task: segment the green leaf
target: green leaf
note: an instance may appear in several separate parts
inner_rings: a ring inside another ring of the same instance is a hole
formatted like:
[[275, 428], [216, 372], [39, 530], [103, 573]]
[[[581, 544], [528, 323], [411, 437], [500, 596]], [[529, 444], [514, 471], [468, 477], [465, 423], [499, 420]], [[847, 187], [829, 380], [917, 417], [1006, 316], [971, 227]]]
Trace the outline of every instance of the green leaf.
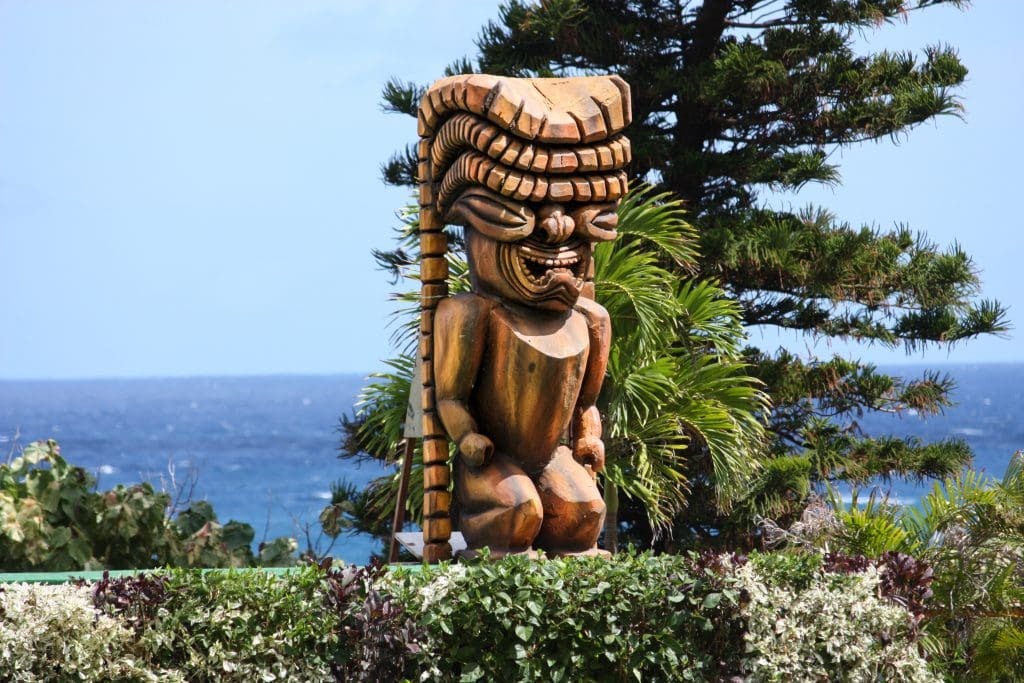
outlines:
[[76, 538], [69, 541], [67, 545], [67, 552], [80, 567], [85, 567], [89, 562], [92, 556], [92, 552], [88, 542], [82, 538]]
[[51, 548], [58, 549], [67, 544], [71, 539], [71, 533], [69, 529], [65, 527], [61, 527], [55, 528], [49, 536], [48, 543]]
[[245, 548], [250, 546], [254, 538], [254, 531], [251, 525], [232, 520], [221, 529], [221, 538], [226, 547], [229, 552], [241, 548]]

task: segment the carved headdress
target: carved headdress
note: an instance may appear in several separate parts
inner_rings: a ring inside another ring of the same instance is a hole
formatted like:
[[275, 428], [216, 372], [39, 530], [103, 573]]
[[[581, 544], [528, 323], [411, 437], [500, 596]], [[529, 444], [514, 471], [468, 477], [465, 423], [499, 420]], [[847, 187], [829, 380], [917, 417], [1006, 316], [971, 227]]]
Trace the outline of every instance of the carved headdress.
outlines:
[[[424, 557], [429, 562], [450, 557], [449, 451], [445, 430], [437, 415], [434, 397], [433, 348], [433, 318], [438, 301], [447, 296], [446, 224], [464, 224], [501, 243], [527, 241], [537, 224], [546, 220], [538, 207], [555, 204], [577, 211], [574, 230], [586, 241], [601, 241], [614, 237], [614, 222], [602, 219], [626, 192], [626, 175], [623, 169], [630, 159], [630, 142], [620, 133], [631, 121], [629, 86], [618, 76], [557, 79], [522, 79], [470, 74], [440, 79], [425, 93], [418, 111], [420, 204], [420, 233], [422, 308], [419, 353], [423, 387]], [[593, 297], [592, 271], [573, 273], [562, 267], [561, 285], [554, 284], [555, 277], [531, 272], [530, 254], [504, 250], [500, 259], [520, 261], [501, 265], [509, 271], [512, 290], [535, 305], [570, 303], [580, 294]]]

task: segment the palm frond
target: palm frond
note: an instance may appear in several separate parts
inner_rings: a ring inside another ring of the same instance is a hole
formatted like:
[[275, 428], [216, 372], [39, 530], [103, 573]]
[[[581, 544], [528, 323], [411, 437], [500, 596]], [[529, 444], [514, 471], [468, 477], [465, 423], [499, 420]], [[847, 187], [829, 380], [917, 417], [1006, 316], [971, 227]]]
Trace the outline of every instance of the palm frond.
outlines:
[[370, 381], [361, 391], [355, 403], [355, 418], [352, 422], [360, 449], [371, 457], [391, 463], [397, 456], [397, 446], [403, 437], [403, 430], [414, 369], [414, 360], [408, 356], [400, 356], [384, 362], [392, 370], [372, 374], [368, 377]]
[[612, 318], [613, 336], [605, 387], [599, 402], [610, 438], [609, 461], [620, 465], [611, 475], [624, 494], [643, 501], [653, 528], [663, 528], [672, 515], [685, 505], [687, 458], [708, 456], [718, 504], [725, 510], [743, 493], [757, 463], [756, 452], [763, 442], [767, 398], [737, 360], [744, 336], [739, 309], [713, 282], [679, 283], [662, 265], [667, 258], [681, 264], [694, 257], [694, 230], [684, 221], [681, 203], [644, 187], [632, 192], [620, 205], [619, 240], [599, 246], [595, 255], [595, 282], [599, 300]]
[[596, 299], [607, 310], [612, 321], [613, 343], [630, 347], [634, 354], [652, 355], [670, 344], [673, 339], [672, 331], [677, 317], [681, 312], [672, 290], [673, 275], [658, 265], [656, 257], [638, 244], [622, 245], [613, 242], [600, 245], [594, 253]]
[[638, 243], [644, 251], [670, 260], [683, 270], [695, 273], [697, 268], [697, 232], [685, 219], [684, 203], [667, 192], [657, 193], [652, 186], [644, 184], [632, 189], [621, 201], [619, 209], [618, 244], [631, 246]]
[[729, 360], [738, 360], [746, 337], [741, 318], [741, 308], [735, 300], [727, 298], [726, 294], [715, 282], [707, 280], [694, 280], [680, 283], [677, 288], [676, 299], [681, 311], [677, 320], [680, 340], [688, 351], [704, 350]]

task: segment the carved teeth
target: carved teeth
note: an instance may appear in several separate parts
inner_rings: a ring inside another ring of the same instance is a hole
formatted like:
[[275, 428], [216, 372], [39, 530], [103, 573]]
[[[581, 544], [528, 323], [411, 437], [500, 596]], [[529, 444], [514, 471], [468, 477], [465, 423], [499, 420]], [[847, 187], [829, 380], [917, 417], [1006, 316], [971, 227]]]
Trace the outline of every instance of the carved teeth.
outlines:
[[[558, 253], [552, 257], [550, 250], [542, 255], [529, 247], [522, 247], [518, 250], [516, 262], [521, 277], [533, 286], [539, 288], [545, 288], [555, 276], [566, 275], [571, 276], [577, 289], [582, 288], [583, 280], [576, 276], [575, 270], [581, 259], [577, 251], [572, 249], [560, 248]], [[543, 270], [538, 274], [534, 273]]]
[[580, 258], [574, 252], [570, 255], [566, 256], [561, 255], [557, 258], [545, 258], [521, 253], [520, 257], [523, 261], [527, 261], [551, 267], [555, 266], [560, 267], [568, 267], [577, 264]]

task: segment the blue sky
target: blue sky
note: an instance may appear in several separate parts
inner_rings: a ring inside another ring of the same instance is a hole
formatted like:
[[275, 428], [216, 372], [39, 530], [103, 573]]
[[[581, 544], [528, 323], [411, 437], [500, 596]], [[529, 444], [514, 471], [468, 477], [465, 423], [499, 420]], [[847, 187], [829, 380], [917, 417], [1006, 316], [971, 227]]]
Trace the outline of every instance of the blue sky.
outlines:
[[[496, 2], [47, 2], [0, 0], [0, 251], [0, 379], [233, 374], [369, 372], [389, 355], [390, 282], [373, 266], [369, 249], [389, 246], [395, 210], [407, 200], [406, 191], [381, 185], [378, 165], [416, 133], [413, 120], [379, 111], [379, 90], [389, 76], [429, 82], [453, 59], [473, 53], [473, 40], [485, 20], [496, 15]], [[1019, 67], [1017, 28], [1024, 17], [1022, 4], [989, 2], [964, 13], [944, 8], [911, 14], [910, 21], [862, 37], [867, 48], [916, 48], [939, 41], [955, 45], [972, 73], [965, 88], [966, 122], [949, 118], [921, 127], [899, 142], [861, 145], [838, 154], [844, 183], [836, 189], [810, 189], [772, 201], [797, 205], [818, 201], [852, 222], [888, 227], [903, 221], [942, 245], [958, 241], [981, 268], [985, 294], [1010, 306], [1012, 320], [1024, 311], [1020, 274], [1024, 246], [1017, 202], [1024, 150], [1017, 123], [1024, 104], [1024, 72]], [[978, 340], [951, 352], [937, 350], [911, 356], [876, 348], [833, 346], [876, 362], [1024, 361], [1024, 346], [1014, 338]], [[808, 340], [753, 331], [754, 343], [805, 349]]]

